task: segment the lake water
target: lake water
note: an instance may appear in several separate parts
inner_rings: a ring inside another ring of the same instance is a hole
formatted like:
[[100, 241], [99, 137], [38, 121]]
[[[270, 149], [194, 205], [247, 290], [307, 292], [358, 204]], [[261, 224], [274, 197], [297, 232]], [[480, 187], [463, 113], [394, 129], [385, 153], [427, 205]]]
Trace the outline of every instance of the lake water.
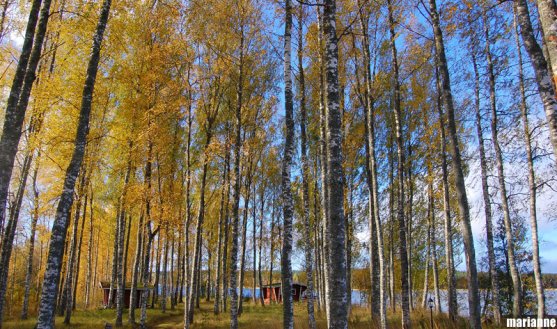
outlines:
[[[546, 311], [548, 315], [557, 315], [557, 289], [545, 289], [546, 305]], [[468, 291], [465, 289], [457, 289], [458, 314], [462, 316], [469, 316], [468, 299]], [[351, 300], [353, 305], [367, 306], [367, 294], [358, 290], [353, 290], [352, 293]], [[448, 310], [448, 295], [446, 290], [441, 290], [440, 293], [442, 311], [445, 312]], [[417, 305], [421, 304], [422, 297], [421, 293], [415, 295], [414, 300]], [[481, 307], [483, 310], [484, 304], [484, 298], [482, 293], [481, 300]]]
[[[546, 303], [546, 310], [548, 315], [557, 315], [557, 289], [545, 289]], [[466, 289], [458, 289], [457, 292], [458, 314], [462, 316], [469, 316], [468, 302], [468, 298], [467, 300], [468, 293]], [[352, 305], [367, 306], [367, 292], [356, 290], [352, 290], [351, 301]], [[448, 298], [446, 290], [441, 290], [440, 293], [442, 311], [446, 312], [448, 308]], [[244, 288], [242, 296], [245, 298], [252, 298], [253, 289], [248, 288]], [[415, 294], [414, 300], [416, 305], [421, 304], [421, 292]], [[256, 298], [259, 298], [260, 291], [258, 287], [255, 291]], [[482, 293], [481, 304], [482, 309], [484, 305], [484, 299]]]

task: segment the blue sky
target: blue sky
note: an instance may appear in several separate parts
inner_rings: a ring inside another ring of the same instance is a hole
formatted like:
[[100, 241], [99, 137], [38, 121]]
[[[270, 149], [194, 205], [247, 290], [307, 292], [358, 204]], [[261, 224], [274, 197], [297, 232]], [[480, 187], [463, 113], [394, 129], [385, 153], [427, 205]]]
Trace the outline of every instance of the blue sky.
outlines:
[[[557, 199], [556, 193], [550, 189], [542, 189], [537, 198], [537, 210], [540, 254], [543, 273], [557, 273], [557, 222], [555, 219], [557, 215], [551, 209], [555, 209], [555, 203]], [[483, 200], [481, 188], [481, 183], [479, 175], [480, 170], [478, 161], [474, 161], [468, 164], [471, 166], [470, 175], [466, 178], [468, 199], [471, 206], [471, 217], [476, 249], [477, 259], [486, 254], [485, 243], [485, 218], [483, 214]], [[520, 214], [525, 220], [526, 227], [530, 228], [529, 215], [528, 211]], [[530, 235], [531, 233], [529, 229], [527, 239], [529, 248], [531, 241]], [[512, 164], [506, 163], [508, 171], [512, 171]], [[461, 264], [460, 270], [465, 270], [465, 265]], [[527, 180], [526, 175], [522, 179]]]

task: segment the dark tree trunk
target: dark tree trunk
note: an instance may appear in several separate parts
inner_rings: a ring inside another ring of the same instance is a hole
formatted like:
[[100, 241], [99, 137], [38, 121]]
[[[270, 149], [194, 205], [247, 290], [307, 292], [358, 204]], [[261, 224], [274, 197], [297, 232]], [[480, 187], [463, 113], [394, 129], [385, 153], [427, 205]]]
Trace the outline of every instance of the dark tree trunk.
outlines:
[[[212, 252], [210, 248], [207, 248], [207, 276], [205, 294], [205, 301], [208, 302], [210, 301], [211, 293], [211, 277], [212, 257]], [[209, 235], [207, 240], [210, 241], [212, 240], [213, 232], [212, 230], [209, 230]]]
[[[82, 213], [83, 220], [81, 221], [81, 225], [79, 241], [77, 245], [77, 258], [75, 268], [75, 276], [73, 284], [73, 296], [71, 305], [72, 311], [75, 311], [76, 307], [77, 294], [77, 290], [79, 279], [79, 273], [81, 257], [81, 253], [85, 223], [87, 211], [88, 197], [88, 191], [86, 186], [84, 193], [83, 214]], [[88, 187], [88, 180], [90, 179], [86, 178], [86, 183]]]
[[123, 262], [124, 247], [125, 225], [125, 221], [126, 213], [123, 208], [125, 204], [121, 203], [120, 208], [120, 212], [117, 218], [117, 226], [118, 226], [116, 238], [118, 246], [117, 251], [116, 249], [117, 255], [116, 284], [116, 318], [115, 325], [118, 327], [122, 326], [122, 316], [124, 304], [123, 297], [124, 299], [124, 288], [125, 280], [123, 272], [123, 269], [125, 265]]
[[[184, 247], [184, 278], [186, 290], [185, 292], [186, 298], [184, 305], [184, 328], [189, 328], [189, 321], [185, 320], [189, 318], [189, 308], [190, 302], [189, 298], [190, 284], [190, 245], [190, 239], [189, 241], [190, 234], [189, 230], [191, 221], [191, 202], [190, 198], [191, 190], [191, 151], [192, 129], [192, 124], [193, 120], [192, 113], [192, 94], [190, 90], [188, 94], [188, 111], [187, 124], [188, 128], [186, 146], [186, 192], [186, 219], [184, 225], [185, 236]], [[190, 72], [188, 68], [188, 83]]]
[[[42, 7], [38, 24], [37, 20], [42, 0], [33, 0], [21, 52], [6, 106], [4, 124], [0, 141], [0, 228], [4, 227], [9, 187], [22, 128], [32, 87], [35, 79], [35, 74], [41, 55], [42, 45], [45, 37], [50, 11], [51, 0], [45, 0]], [[0, 255], [0, 327], [3, 319], [3, 309], [6, 293], [9, 264], [13, 245], [13, 238], [14, 234], [9, 232], [10, 227], [13, 231], [17, 226], [17, 217], [7, 227], [8, 236], [2, 238], [2, 247]]]
[[[0, 305], [0, 312], [2, 309], [1, 304], [3, 304], [6, 292], [7, 284], [9, 273], [8, 273], [13, 245], [21, 208], [25, 192], [28, 177], [31, 166], [33, 155], [29, 150], [24, 159], [18, 188], [15, 194], [15, 198], [12, 204], [10, 214], [4, 235], [2, 237], [0, 265], [0, 290], [1, 288], [0, 295], [1, 300]], [[0, 322], [2, 317], [0, 316]]]
[[[181, 252], [180, 251], [180, 246], [178, 243], [178, 256], [176, 262], [174, 261], [175, 249], [175, 236], [173, 232], [172, 236], [172, 240], [170, 258], [170, 277], [169, 279], [171, 288], [170, 291], [171, 310], [175, 310], [175, 307], [177, 303], [177, 298], [179, 283], [179, 273]], [[174, 282], [174, 276], [176, 276], [176, 280]]]
[[[389, 148], [388, 151], [389, 173], [389, 240], [389, 289], [390, 301], [391, 307], [394, 313], [396, 310], [396, 303], [394, 269], [394, 216], [395, 189], [394, 182], [394, 158], [392, 148]], [[392, 140], [390, 140], [390, 144], [392, 144]]]
[[161, 235], [157, 239], [156, 249], [152, 249], [154, 254], [152, 259], [154, 263], [152, 267], [155, 271], [155, 277], [153, 285], [154, 289], [151, 300], [151, 308], [154, 309], [158, 301], [160, 286], [160, 275], [161, 277], [160, 267], [162, 255], [162, 244]]
[[[144, 256], [144, 262], [142, 282], [143, 287], [147, 286], [149, 282], [149, 276], [153, 268], [149, 266], [150, 262], [150, 257], [152, 246], [152, 242], [160, 229], [160, 225], [152, 232], [151, 225], [151, 221], [147, 221], [146, 225], [147, 227], [147, 242], [145, 251]], [[140, 328], [147, 328], [146, 324], [147, 316], [147, 304], [149, 295], [148, 290], [143, 290], [141, 296], [141, 309]], [[148, 211], [146, 211], [147, 217], [148, 219], [151, 218]]]
[[[0, 225], [0, 249], [3, 253], [0, 259], [0, 267], [5, 266], [9, 267], [9, 263], [11, 254], [12, 246], [22, 206], [24, 196], [27, 185], [27, 180], [34, 157], [36, 151], [38, 153], [36, 158], [40, 158], [40, 148], [29, 145], [26, 151], [19, 180], [19, 185], [13, 202], [5, 233]], [[44, 113], [35, 108], [33, 114], [30, 119], [27, 130], [27, 136], [28, 140], [36, 140], [41, 129]], [[24, 298], [24, 304], [22, 315], [28, 312], [28, 301], [25, 300], [28, 296], [28, 293]], [[33, 185], [35, 190], [36, 177], [34, 175], [33, 180]], [[4, 274], [0, 270], [0, 281]], [[38, 159], [35, 164], [38, 166]]]
[[[29, 73], [28, 66], [31, 58], [37, 62], [31, 64], [36, 67], [38, 63], [49, 14], [50, 1], [46, 1], [42, 11], [37, 35], [36, 46], [33, 45], [42, 0], [34, 0], [29, 13], [24, 40], [7, 102], [4, 123], [0, 140], [0, 227], [4, 227], [4, 224], [8, 199], [8, 192], [16, 154], [26, 109], [25, 107], [22, 114], [19, 110], [18, 105], [27, 74], [34, 79], [35, 71]], [[3, 304], [4, 295], [0, 296], [0, 315]], [[5, 14], [4, 10], [2, 20], [2, 29], [4, 25]], [[7, 7], [8, 0], [4, 5]], [[5, 294], [5, 292], [0, 291], [0, 293]], [[6, 265], [1, 267], [5, 269]], [[38, 56], [34, 56], [36, 52]]]
[[292, 230], [294, 205], [292, 197], [291, 184], [291, 168], [293, 163], [294, 147], [293, 141], [294, 137], [294, 127], [293, 98], [291, 68], [291, 43], [292, 21], [292, 5], [290, 0], [286, 0], [285, 11], [284, 55], [285, 106], [285, 126], [286, 130], [282, 168], [281, 189], [281, 195], [283, 211], [283, 239], [281, 255], [281, 271], [282, 287], [283, 309], [283, 329], [294, 329], [294, 317], [292, 287], [292, 265], [291, 261], [293, 244]]
[[79, 185], [77, 200], [72, 227], [72, 234], [70, 242], [70, 248], [68, 256], [67, 265], [65, 284], [64, 288], [66, 296], [64, 302], [60, 307], [62, 314], [65, 310], [64, 324], [70, 324], [73, 302], [73, 288], [74, 272], [76, 271], [75, 266], [77, 255], [77, 246], [78, 234], [79, 220], [81, 217], [81, 209], [83, 192], [87, 183], [85, 180], [87, 173], [87, 168], [84, 164], [81, 173], [81, 179]]
[[239, 49], [239, 55], [237, 95], [237, 101], [235, 114], [236, 126], [235, 137], [234, 160], [234, 186], [233, 195], [232, 218], [232, 245], [230, 259], [230, 275], [229, 279], [231, 292], [230, 311], [230, 316], [231, 322], [230, 329], [238, 329], [238, 303], [237, 280], [237, 271], [239, 227], [239, 205], [241, 189], [240, 164], [240, 160], [242, 145], [242, 112], [243, 92], [244, 48], [244, 30], [242, 25], [241, 30]]
[[164, 250], [163, 265], [162, 282], [161, 305], [161, 312], [164, 313], [166, 312], [167, 296], [168, 286], [167, 288], [168, 280], [168, 258], [169, 240], [169, 235], [168, 224], [165, 230], [164, 241], [165, 239]]
[[[28, 318], [29, 297], [33, 270], [34, 247], [35, 241], [36, 229], [39, 216], [39, 192], [37, 188], [37, 176], [39, 167], [39, 163], [37, 160], [33, 174], [33, 202], [32, 219], [27, 264], [27, 269], [25, 281], [24, 299], [23, 304], [21, 315], [21, 319], [24, 320]], [[40, 152], [38, 157], [40, 159]]]
[[227, 152], [228, 157], [226, 170], [228, 174], [227, 175], [227, 186], [225, 206], [224, 219], [224, 241], [222, 257], [222, 283], [223, 287], [222, 298], [222, 308], [225, 313], [227, 309], [228, 285], [228, 274], [227, 269], [228, 251], [230, 231], [230, 220], [229, 215], [230, 203], [231, 181], [230, 160], [231, 154], [229, 149]]
[[137, 229], [136, 247], [136, 251], [133, 268], [131, 285], [130, 298], [130, 304], [128, 318], [128, 323], [133, 325], [135, 322], [135, 305], [137, 304], [136, 295], [140, 273], [140, 265], [142, 257], [143, 241], [144, 233], [143, 235], [144, 224], [143, 222], [144, 218], [143, 209], [141, 215], [140, 213]]
[[[177, 255], [175, 271], [176, 281], [174, 288], [174, 293], [171, 308], [174, 311], [176, 307], [181, 300], [182, 296], [181, 295], [182, 291], [183, 277], [182, 275], [183, 261], [181, 238], [184, 234], [181, 226], [178, 231], [178, 236]], [[179, 218], [182, 218], [182, 214], [180, 210], [180, 214]], [[175, 237], [173, 237], [174, 242]]]
[[318, 33], [317, 33], [319, 52], [318, 59], [319, 63], [319, 161], [320, 167], [321, 193], [321, 200], [322, 216], [320, 225], [322, 231], [322, 252], [323, 294], [322, 299], [325, 307], [327, 322], [330, 323], [329, 286], [328, 264], [329, 260], [329, 239], [324, 236], [328, 236], [329, 224], [329, 208], [330, 208], [327, 185], [328, 169], [327, 153], [328, 155], [327, 138], [327, 107], [326, 100], [325, 61], [325, 57], [323, 44], [324, 34], [323, 10], [317, 6], [317, 21]]
[[201, 256], [203, 229], [203, 225], [205, 214], [205, 194], [207, 179], [209, 148], [212, 137], [212, 127], [215, 119], [218, 112], [214, 112], [214, 115], [209, 115], [207, 119], [206, 131], [203, 160], [203, 164], [200, 191], [200, 205], [195, 237], [194, 258], [190, 280], [190, 289], [188, 309], [186, 318], [189, 323], [185, 326], [188, 328], [193, 322], [193, 318], [194, 312], [193, 308], [194, 300], [199, 297], [198, 290], [200, 283], [198, 276], [201, 266]]
[[[414, 308], [413, 288], [412, 273], [412, 235], [413, 229], [412, 225], [413, 215], [414, 193], [414, 187], [412, 173], [413, 173], [412, 150], [412, 145], [409, 139], [407, 150], [407, 179], [408, 197], [406, 201], [407, 214], [406, 229], [407, 234], [406, 236], [407, 240], [408, 268], [408, 284], [409, 288], [408, 292], [409, 296], [409, 305], [411, 312]], [[436, 269], [436, 263], [434, 267]], [[436, 287], [438, 288], [438, 284]], [[436, 307], [439, 305], [438, 303]]]
[[553, 148], [554, 156], [554, 160], [557, 164], [557, 102], [554, 84], [550, 70], [546, 59], [541, 48], [536, 40], [532, 26], [528, 5], [526, 0], [514, 0], [514, 13], [519, 24], [523, 42], [531, 60], [535, 75], [538, 89], [544, 108], [546, 116], [550, 138]]
[[488, 84], [489, 88], [491, 117], [491, 138], [495, 155], [501, 205], [503, 212], [503, 218], [507, 242], [507, 249], [513, 288], [513, 316], [516, 318], [522, 316], [522, 285], [519, 272], [516, 261], [513, 233], [505, 176], [504, 169], [503, 156], [499, 141], [497, 105], [496, 94], [496, 79], [492, 57], [488, 22], [484, 15], [484, 35], [486, 40], [485, 49], [485, 53], [487, 61]]
[[485, 151], [480, 106], [480, 77], [478, 69], [476, 55], [472, 49], [472, 58], [475, 81], [475, 85], [476, 131], [478, 140], [479, 148], [480, 163], [482, 187], [482, 192], [484, 207], [484, 213], [486, 225], [486, 239], [488, 255], [488, 259], [491, 287], [492, 304], [494, 317], [497, 324], [501, 324], [501, 313], [499, 289], [498, 276], [497, 269], [495, 263], [494, 241], [491, 204], [489, 191], [488, 178], [488, 169]]
[[258, 266], [258, 270], [259, 292], [259, 299], [262, 306], [264, 307], [264, 301], [262, 291], [263, 282], [262, 277], [262, 260], [263, 238], [264, 221], [265, 215], [264, 213], [265, 209], [265, 186], [261, 190], [261, 214], [259, 234], [259, 244], [258, 259], [259, 257]]
[[454, 260], [452, 231], [453, 231], [451, 216], [449, 177], [448, 170], [446, 147], [445, 117], [442, 108], [442, 93], [439, 73], [439, 69], [436, 67], [436, 84], [437, 94], [436, 105], [439, 118], [441, 151], [441, 164], [442, 178], [443, 200], [444, 230], [445, 254], [445, 260], [447, 275], [448, 313], [450, 321], [455, 321], [458, 313]]
[[[532, 148], [532, 133], [529, 127], [528, 111], [526, 97], [523, 68], [523, 62], [518, 35], [516, 17], [514, 21], [515, 27], [515, 37], [517, 49], [519, 69], [520, 108], [524, 134], [524, 140], [526, 148], [526, 157], [528, 165], [529, 202], [532, 244], [534, 275], [536, 288], [537, 306], [537, 318], [542, 320], [545, 315], [545, 299], [543, 281], [541, 269], [539, 250], [536, 203], [537, 205], [537, 191], [536, 178], [534, 168], [534, 154]], [[551, 1], [541, 0], [546, 3]], [[552, 40], [553, 44], [556, 41]], [[557, 57], [555, 61], [557, 62]]]
[[435, 212], [435, 207], [433, 195], [433, 185], [434, 184], [430, 183], [428, 188], [429, 200], [429, 207], [431, 208], [429, 212], [430, 231], [431, 241], [430, 239], [431, 249], [431, 255], [433, 278], [434, 282], [435, 310], [437, 313], [441, 313], [441, 303], [439, 285], [439, 281], [438, 263], [436, 245], [436, 235]]
[[[69, 250], [68, 245], [70, 241], [66, 240], [64, 247], [64, 253], [62, 259], [63, 263], [65, 261], [62, 265], [66, 265], [62, 267], [61, 279], [61, 283], [60, 283], [58, 288], [58, 292], [57, 305], [56, 303], [58, 314], [59, 316], [63, 316], [65, 311], [65, 307], [67, 296], [67, 292], [65, 283], [65, 279], [67, 274], [67, 264], [68, 254]], [[68, 213], [68, 222], [71, 222], [71, 213]]]
[[313, 248], [311, 236], [310, 207], [309, 184], [309, 167], [307, 151], [308, 145], [306, 127], [307, 121], [305, 80], [303, 64], [303, 19], [304, 14], [303, 5], [299, 4], [298, 22], [299, 26], [298, 33], [298, 63], [300, 87], [299, 93], [300, 95], [300, 108], [301, 116], [300, 120], [301, 140], [301, 149], [303, 196], [303, 214], [305, 249], [305, 267], [307, 279], [307, 288], [306, 292], [307, 298], [308, 324], [310, 329], [315, 329], [316, 327], [314, 304], [313, 267]]
[[[93, 205], [93, 189], [91, 183], [90, 187], [90, 195], [89, 200], [90, 204], [89, 209], [90, 207], [90, 223], [87, 254], [87, 267], [86, 271], [85, 296], [85, 309], [89, 308], [91, 296], [91, 287], [92, 289], [91, 283], [93, 268], [92, 257], [93, 259], [93, 249], [94, 231], [93, 214], [94, 210]], [[98, 261], [98, 253], [96, 259]]]
[[[275, 254], [273, 239], [269, 239], [270, 249], [270, 262], [269, 279], [268, 284], [271, 285], [273, 284], [273, 274], [274, 256], [274, 252]], [[271, 216], [271, 220], [270, 235], [274, 237], [275, 225], [275, 219], [276, 201], [273, 201]], [[271, 304], [275, 298], [276, 301], [276, 297], [274, 293], [274, 289], [271, 289], [270, 300]]]
[[[344, 178], [345, 186], [345, 194], [346, 198], [345, 203], [345, 208], [346, 210], [344, 215], [346, 228], [346, 276], [346, 290], [348, 301], [352, 301], [351, 300], [352, 290], [352, 248], [352, 240], [353, 230], [352, 226], [353, 218], [353, 184], [352, 180], [353, 178], [348, 175]], [[352, 307], [350, 302], [348, 304], [348, 315], [350, 316]], [[372, 281], [372, 284], [375, 285], [375, 282]], [[372, 279], [376, 279], [376, 277], [372, 277]]]
[[546, 55], [544, 54], [548, 63], [548, 67], [552, 72], [553, 83], [557, 82], [557, 5], [554, 0], [536, 0], [540, 20], [544, 45], [546, 49]]
[[[320, 313], [321, 309], [321, 300], [322, 296], [321, 279], [320, 245], [319, 232], [320, 232], [318, 223], [320, 210], [319, 209], [318, 191], [317, 180], [314, 176], [313, 202], [313, 213], [314, 217], [313, 234], [313, 249], [314, 253], [315, 265], [314, 269], [315, 287], [315, 292], [318, 296], [314, 300], [317, 304], [317, 309]], [[317, 168], [315, 168], [315, 173], [317, 173]]]
[[410, 291], [408, 273], [408, 268], [407, 238], [405, 214], [404, 208], [405, 196], [404, 176], [405, 170], [405, 160], [403, 135], [403, 130], [401, 106], [401, 95], [399, 77], [399, 72], [396, 43], [395, 44], [396, 37], [394, 23], [393, 8], [390, 0], [388, 0], [390, 35], [390, 42], [392, 54], [393, 67], [394, 99], [395, 132], [397, 149], [397, 179], [398, 183], [397, 214], [397, 218], [399, 229], [399, 252], [401, 272], [401, 292], [402, 328], [406, 329], [410, 327], [410, 306], [409, 295]]
[[379, 203], [377, 183], [377, 168], [375, 150], [375, 121], [374, 100], [372, 86], [373, 75], [370, 67], [371, 63], [371, 58], [369, 41], [368, 26], [369, 16], [360, 11], [360, 25], [362, 29], [362, 36], [364, 60], [364, 78], [365, 83], [364, 96], [362, 102], [364, 107], [365, 123], [366, 174], [368, 190], [370, 243], [370, 248], [372, 271], [372, 281], [377, 282], [372, 288], [372, 316], [380, 316], [381, 328], [386, 328], [387, 324], [386, 311], [386, 306], [385, 261], [382, 230], [379, 209]]
[[[256, 215], [257, 211], [256, 186], [254, 183], [254, 192], [253, 190], [254, 198], [254, 204], [252, 208], [252, 219], [253, 223], [252, 230], [252, 238], [253, 244], [252, 242], [253, 254], [253, 290], [252, 299], [255, 306], [257, 302], [256, 294], [257, 276], [256, 272], [257, 266], [257, 222]], [[263, 202], [263, 200], [260, 201]]]
[[435, 60], [441, 79], [440, 83], [441, 87], [443, 102], [447, 112], [450, 143], [450, 151], [452, 159], [452, 168], [455, 181], [455, 185], [461, 220], [461, 228], [465, 250], [466, 257], [468, 288], [468, 296], [470, 320], [470, 324], [473, 329], [481, 328], [481, 318], [480, 309], [479, 288], [474, 243], [470, 220], [470, 211], [467, 197], [461, 156], [457, 131], [456, 120], [449, 73], [448, 66], [445, 53], [445, 49], [436, 0], [429, 0], [431, 17], [434, 31], [436, 52]]
[[123, 265], [123, 274], [124, 282], [126, 282], [128, 270], [128, 262], [129, 248], [131, 231], [132, 221], [133, 218], [131, 214], [129, 215], [128, 216], [128, 223], [126, 233], [126, 239], [124, 251], [124, 258], [122, 263]]
[[2, 42], [6, 33], [5, 24], [9, 6], [12, 3], [8, 0], [4, 0], [4, 2], [2, 4], [2, 12], [0, 15], [0, 42]]
[[116, 307], [116, 318], [115, 325], [118, 327], [122, 326], [122, 321], [124, 305], [125, 273], [124, 250], [125, 222], [126, 212], [125, 210], [126, 202], [126, 197], [132, 169], [131, 154], [133, 145], [131, 141], [129, 144], [129, 152], [126, 172], [125, 174], [123, 190], [119, 202], [119, 206], [120, 212], [117, 218], [118, 225], [117, 236], [117, 242], [118, 246], [117, 251], [117, 262], [118, 266], [117, 271], [117, 284]]
[[220, 205], [218, 229], [217, 261], [217, 268], [215, 284], [216, 284], [215, 293], [214, 314], [217, 315], [220, 313], [221, 284], [222, 272], [222, 266], [225, 261], [223, 261], [223, 245], [224, 235], [228, 233], [225, 230], [225, 221], [227, 220], [225, 217], [225, 205], [227, 208], [228, 204], [224, 201], [228, 198], [225, 194], [227, 190], [227, 184], [229, 172], [230, 153], [228, 149], [228, 144], [226, 144], [225, 149], [225, 161], [223, 173], [223, 182], [222, 184]]
[[[432, 184], [430, 183], [428, 184], [428, 202], [427, 215], [428, 221], [427, 238], [427, 242], [425, 258], [424, 282], [422, 300], [421, 307], [426, 310], [428, 300], [429, 292], [429, 279], [431, 248], [432, 244], [431, 243], [431, 228], [429, 224], [430, 222], [429, 218], [433, 215], [431, 213], [432, 209], [431, 204], [433, 196], [431, 195], [432, 190], [429, 186]], [[428, 179], [432, 180], [431, 173], [431, 169], [428, 165]]]
[[247, 232], [247, 224], [249, 212], [249, 207], [251, 195], [252, 175], [252, 169], [253, 163], [251, 159], [246, 173], [245, 192], [243, 215], [242, 226], [242, 235], [241, 237], [242, 241], [240, 261], [240, 271], [239, 282], [238, 282], [240, 298], [238, 302], [238, 315], [240, 316], [243, 311], [243, 293], [245, 272], [246, 254]]
[[83, 91], [81, 108], [75, 140], [75, 146], [70, 163], [66, 171], [63, 190], [57, 208], [51, 235], [47, 264], [44, 277], [37, 327], [39, 329], [54, 328], [54, 316], [56, 297], [60, 274], [63, 251], [68, 225], [68, 215], [72, 205], [75, 183], [79, 174], [85, 151], [87, 139], [93, 95], [100, 57], [101, 44], [108, 20], [111, 0], [103, 0], [102, 9], [93, 39], [93, 45], [88, 65], [86, 78]]
[[110, 284], [109, 291], [108, 304], [108, 308], [114, 308], [114, 297], [116, 293], [117, 286], [118, 256], [118, 248], [119, 246], [118, 241], [120, 226], [119, 219], [121, 211], [120, 203], [118, 203], [116, 214], [114, 234], [113, 250], [112, 257], [112, 264]]
[[343, 175], [341, 141], [341, 114], [339, 104], [338, 53], [338, 42], [336, 28], [336, 0], [325, 0], [323, 13], [325, 48], [325, 59], [327, 99], [327, 162], [328, 169], [327, 176], [327, 182], [329, 213], [329, 226], [326, 238], [329, 242], [328, 276], [329, 290], [328, 301], [330, 316], [329, 327], [339, 329], [348, 329], [348, 305], [349, 301], [346, 291], [347, 282], [346, 257], [346, 231], [343, 208]]

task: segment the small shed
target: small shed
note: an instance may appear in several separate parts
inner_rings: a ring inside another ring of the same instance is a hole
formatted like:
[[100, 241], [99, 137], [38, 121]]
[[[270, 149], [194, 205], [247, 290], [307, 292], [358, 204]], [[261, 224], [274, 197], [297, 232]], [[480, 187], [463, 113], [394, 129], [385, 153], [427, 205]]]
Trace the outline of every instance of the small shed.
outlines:
[[261, 287], [261, 291], [263, 299], [265, 304], [269, 304], [272, 302], [278, 302], [278, 303], [282, 302], [281, 289], [281, 283], [274, 283], [276, 284], [266, 285]]
[[[282, 303], [282, 283], [274, 283], [274, 284], [262, 286], [261, 291], [263, 298], [265, 304], [269, 304], [272, 302]], [[293, 282], [292, 287], [293, 301], [300, 301], [306, 298], [304, 292], [307, 290], [307, 286], [298, 282]]]
[[[110, 286], [110, 282], [106, 282], [100, 281], [100, 288], [103, 289], [103, 306], [107, 308], [109, 304]], [[131, 283], [125, 283], [124, 298], [124, 307], [128, 309], [130, 305], [131, 287]], [[142, 291], [154, 289], [150, 286], [146, 287], [137, 287], [136, 289], [135, 308], [139, 308], [140, 304], [140, 299]], [[116, 299], [117, 289], [114, 289], [112, 297], [112, 301], [113, 305], [116, 305]]]

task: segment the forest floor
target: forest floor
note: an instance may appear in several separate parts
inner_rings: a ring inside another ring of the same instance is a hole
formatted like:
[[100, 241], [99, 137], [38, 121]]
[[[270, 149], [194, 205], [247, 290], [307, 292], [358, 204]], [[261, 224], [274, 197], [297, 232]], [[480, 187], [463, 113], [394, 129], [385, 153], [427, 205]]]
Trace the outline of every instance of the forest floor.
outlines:
[[[255, 305], [251, 302], [245, 302], [244, 311], [239, 320], [239, 327], [247, 329], [282, 329], [282, 310], [281, 305], [267, 305], [263, 308], [260, 304]], [[104, 329], [105, 325], [114, 323], [115, 311], [108, 309], [97, 310], [77, 310], [72, 316], [70, 325], [63, 325], [63, 317], [56, 317], [56, 328], [89, 328]], [[217, 315], [213, 315], [213, 303], [207, 302], [202, 302], [200, 309], [196, 311], [193, 328], [212, 329], [221, 329], [230, 328], [229, 312]], [[179, 305], [176, 310], [167, 310], [165, 314], [158, 309], [147, 309], [148, 328], [183, 329], [183, 306]], [[369, 309], [353, 306], [350, 318], [349, 328], [360, 329], [378, 328], [378, 324], [371, 321]], [[415, 310], [412, 314], [412, 328], [431, 329], [429, 312], [421, 310]], [[295, 329], [308, 329], [306, 303], [295, 303]], [[1, 326], [6, 329], [33, 329], [36, 323], [36, 318], [30, 318], [26, 320], [9, 319]], [[446, 316], [434, 316], [434, 329], [467, 328], [466, 322], [463, 318], [456, 324], [450, 323]], [[389, 313], [389, 328], [400, 328], [400, 313]], [[317, 328], [326, 329], [325, 312], [316, 312]], [[122, 328], [134, 328], [133, 326], [125, 324]], [[124, 315], [124, 323], [127, 323], [127, 311]], [[135, 314], [139, 318], [140, 312]], [[490, 325], [486, 328], [495, 328]]]

